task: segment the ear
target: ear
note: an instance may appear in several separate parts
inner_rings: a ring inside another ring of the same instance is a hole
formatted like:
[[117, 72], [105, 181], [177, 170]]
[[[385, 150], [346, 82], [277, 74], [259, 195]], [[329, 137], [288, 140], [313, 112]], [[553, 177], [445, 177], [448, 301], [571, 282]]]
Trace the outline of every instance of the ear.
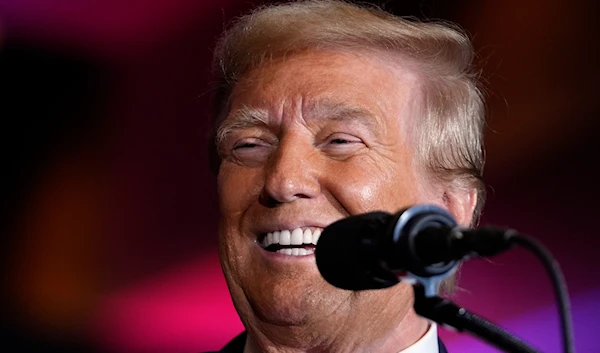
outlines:
[[449, 212], [454, 216], [459, 225], [467, 227], [472, 224], [474, 210], [477, 203], [477, 190], [473, 188], [468, 189], [451, 187], [446, 189], [443, 196], [444, 203]]

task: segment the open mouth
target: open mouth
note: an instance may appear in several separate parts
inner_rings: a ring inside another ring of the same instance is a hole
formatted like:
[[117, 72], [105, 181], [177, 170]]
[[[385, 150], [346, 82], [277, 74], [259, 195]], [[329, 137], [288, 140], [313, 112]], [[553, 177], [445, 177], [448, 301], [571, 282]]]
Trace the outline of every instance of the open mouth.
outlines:
[[321, 234], [322, 230], [321, 228], [297, 228], [293, 230], [285, 230], [270, 232], [262, 235], [259, 241], [262, 247], [269, 252], [275, 252], [287, 255], [298, 256], [304, 256], [313, 254], [319, 238]]

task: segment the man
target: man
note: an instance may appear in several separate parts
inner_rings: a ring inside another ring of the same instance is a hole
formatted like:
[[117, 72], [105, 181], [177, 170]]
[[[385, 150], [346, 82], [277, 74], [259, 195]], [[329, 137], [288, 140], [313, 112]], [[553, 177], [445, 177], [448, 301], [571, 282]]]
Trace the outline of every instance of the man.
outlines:
[[414, 313], [412, 288], [405, 282], [384, 290], [354, 292], [335, 288], [323, 280], [315, 264], [314, 248], [323, 227], [347, 216], [378, 210], [392, 212], [416, 204], [437, 204], [449, 210], [461, 225], [469, 225], [483, 206], [482, 147], [483, 103], [471, 71], [472, 47], [463, 33], [447, 25], [407, 21], [378, 10], [336, 1], [303, 1], [262, 8], [236, 22], [221, 38], [214, 53], [217, 76], [215, 139], [221, 219], [219, 225], [220, 259], [233, 300], [247, 333], [236, 339], [221, 352], [439, 352], [446, 352], [442, 344], [439, 348], [435, 326]]

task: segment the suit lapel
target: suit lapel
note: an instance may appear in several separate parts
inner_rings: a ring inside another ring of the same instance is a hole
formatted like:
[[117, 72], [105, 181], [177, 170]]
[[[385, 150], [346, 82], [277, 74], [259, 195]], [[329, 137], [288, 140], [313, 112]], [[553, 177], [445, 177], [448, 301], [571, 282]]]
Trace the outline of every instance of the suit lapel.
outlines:
[[226, 345], [219, 353], [243, 353], [246, 340], [246, 332], [243, 332]]
[[438, 343], [439, 349], [439, 353], [448, 353], [448, 352], [445, 346], [439, 337], [438, 338]]

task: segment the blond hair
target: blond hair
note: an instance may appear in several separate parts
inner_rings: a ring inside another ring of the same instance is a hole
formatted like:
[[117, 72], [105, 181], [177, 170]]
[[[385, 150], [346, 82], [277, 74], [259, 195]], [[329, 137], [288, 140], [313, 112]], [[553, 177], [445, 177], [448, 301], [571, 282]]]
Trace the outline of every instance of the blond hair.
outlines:
[[477, 203], [473, 220], [477, 220], [485, 198], [485, 188], [482, 177], [484, 161], [483, 142], [484, 109], [482, 96], [477, 84], [477, 76], [472, 67], [474, 53], [469, 39], [460, 29], [451, 24], [438, 22], [423, 22], [396, 17], [376, 7], [364, 7], [342, 1], [328, 0], [308, 0], [261, 7], [249, 14], [238, 19], [222, 36], [217, 44], [213, 59], [213, 68], [217, 79], [215, 95], [216, 110], [214, 126], [215, 130], [229, 112], [229, 100], [233, 89], [239, 80], [249, 71], [272, 59], [311, 49], [341, 50], [371, 49], [400, 54], [400, 59], [411, 63], [422, 79], [422, 90], [423, 104], [416, 141], [417, 157], [430, 175], [453, 186], [468, 190], [477, 189]]

